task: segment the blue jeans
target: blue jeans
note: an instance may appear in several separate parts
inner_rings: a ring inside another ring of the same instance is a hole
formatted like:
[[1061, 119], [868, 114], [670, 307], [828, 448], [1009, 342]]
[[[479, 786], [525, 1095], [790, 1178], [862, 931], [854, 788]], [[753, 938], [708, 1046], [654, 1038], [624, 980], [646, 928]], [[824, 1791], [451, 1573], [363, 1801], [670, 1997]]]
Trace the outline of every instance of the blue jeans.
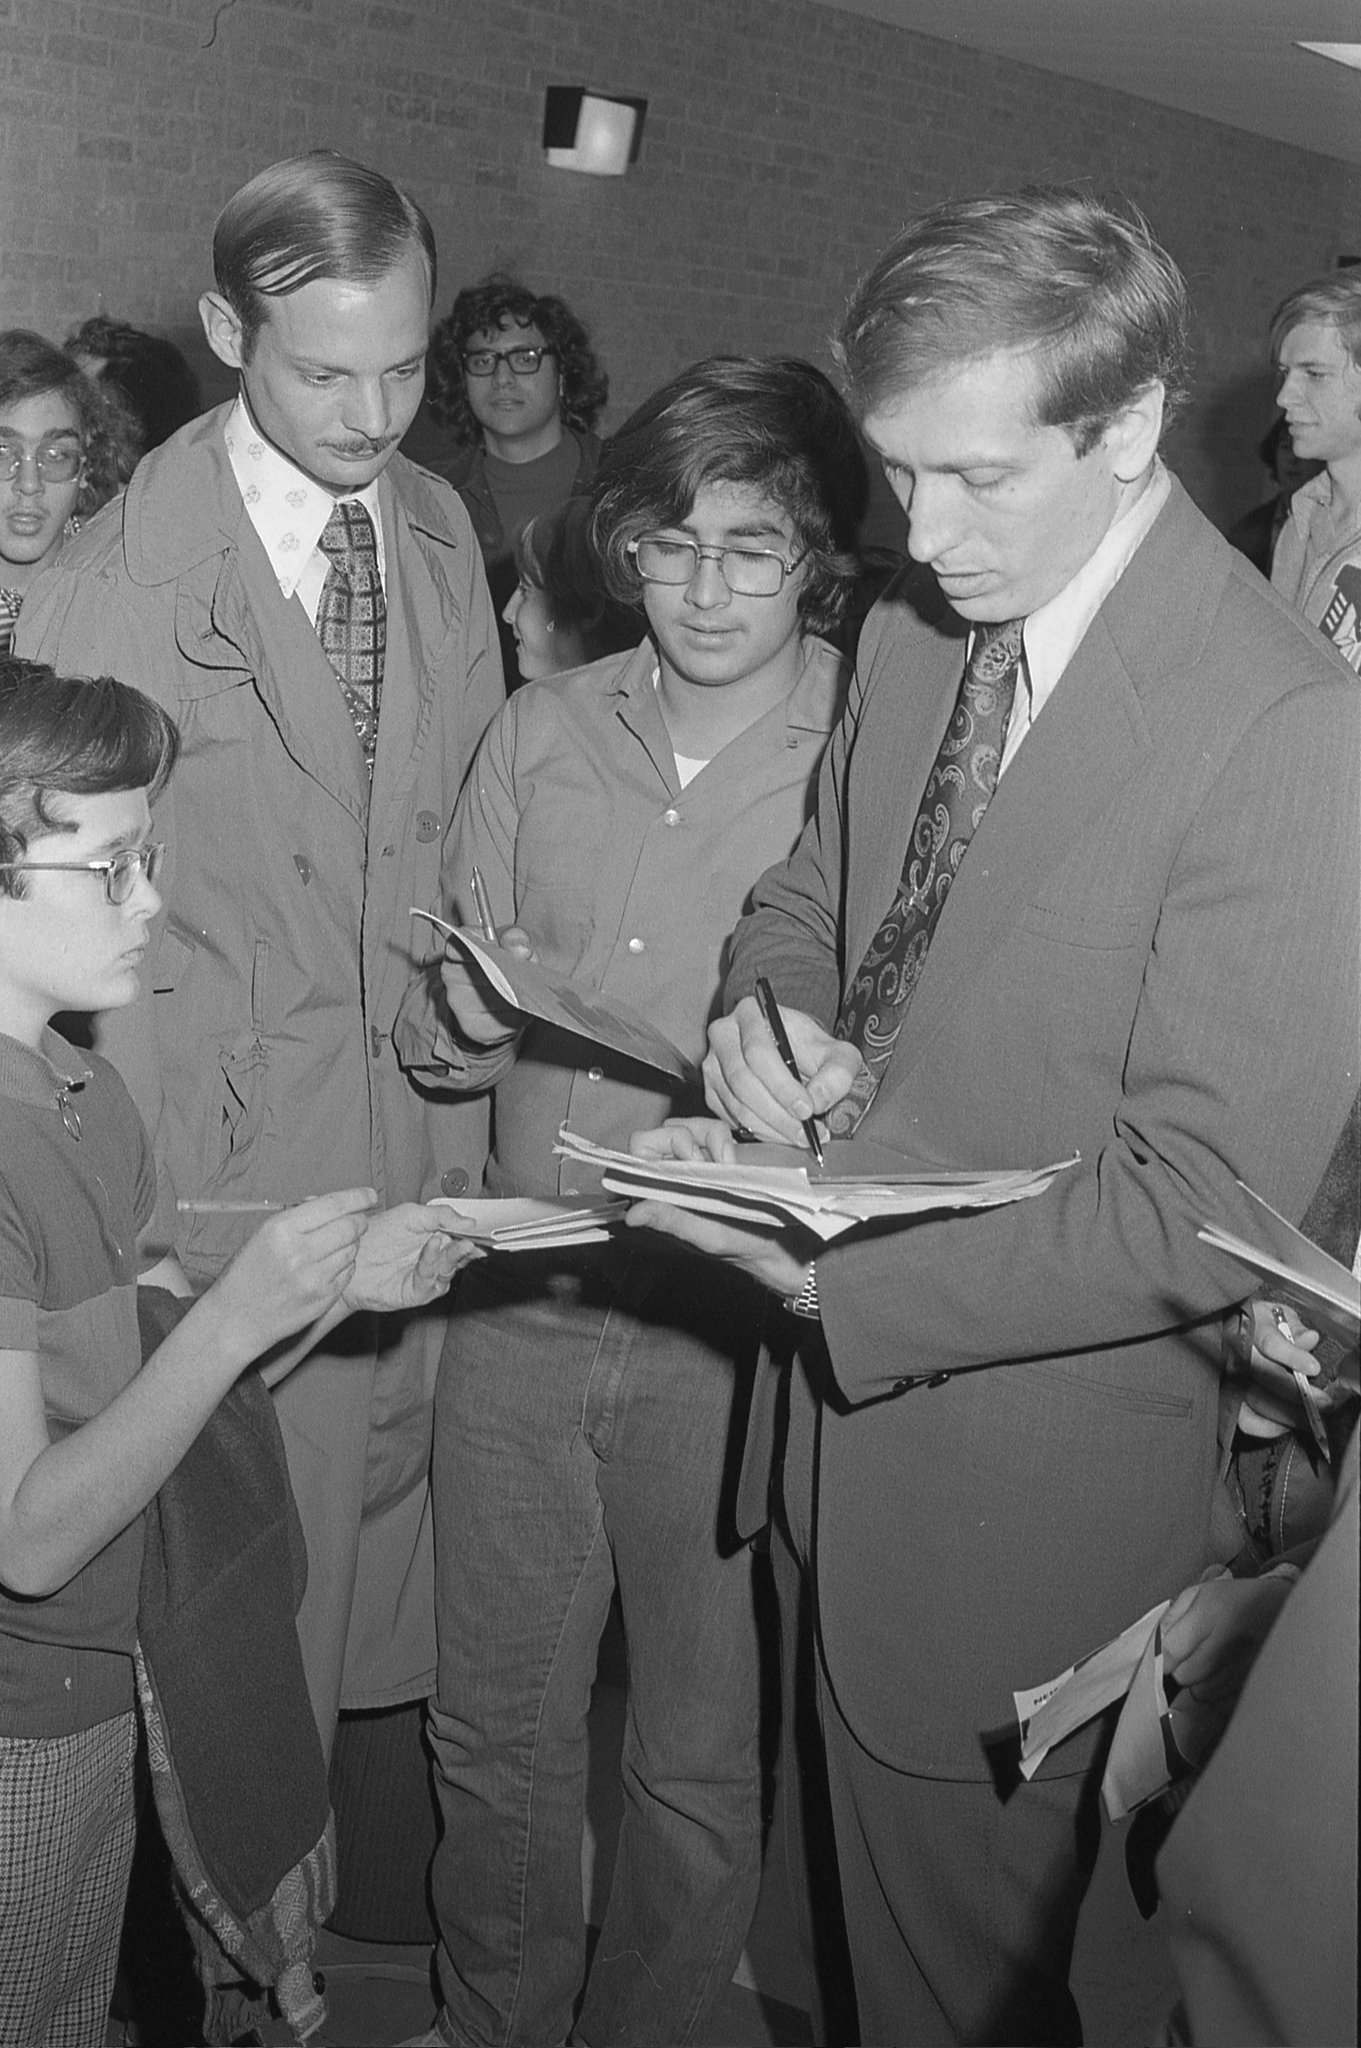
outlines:
[[617, 1583], [627, 1651], [628, 1699], [623, 1751], [624, 1815], [610, 1897], [574, 2039], [591, 2047], [692, 2042], [736, 1965], [756, 1902], [760, 1862], [758, 1657], [749, 1551], [724, 1537], [724, 1510], [761, 1310], [747, 1284], [695, 1261], [657, 1262], [612, 1248], [571, 1265], [546, 1255], [492, 1259], [465, 1274], [438, 1381], [433, 1464], [439, 1676], [429, 1721], [444, 1829], [432, 1868], [445, 2034], [459, 2048], [555, 2048], [567, 2039], [586, 1964], [580, 1866], [587, 1769], [586, 1718], [600, 1637]]

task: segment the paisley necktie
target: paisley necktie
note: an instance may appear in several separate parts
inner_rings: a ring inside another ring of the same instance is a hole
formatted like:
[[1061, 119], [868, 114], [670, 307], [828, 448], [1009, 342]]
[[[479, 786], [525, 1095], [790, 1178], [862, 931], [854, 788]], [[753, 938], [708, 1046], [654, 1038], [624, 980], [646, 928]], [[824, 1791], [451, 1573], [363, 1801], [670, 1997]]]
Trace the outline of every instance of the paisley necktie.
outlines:
[[1023, 619], [976, 627], [956, 707], [926, 783], [908, 843], [903, 869], [892, 903], [845, 992], [835, 1034], [859, 1048], [866, 1063], [850, 1093], [829, 1112], [826, 1121], [833, 1137], [851, 1136], [868, 1109], [893, 1052], [949, 889], [995, 790], [1023, 652]]

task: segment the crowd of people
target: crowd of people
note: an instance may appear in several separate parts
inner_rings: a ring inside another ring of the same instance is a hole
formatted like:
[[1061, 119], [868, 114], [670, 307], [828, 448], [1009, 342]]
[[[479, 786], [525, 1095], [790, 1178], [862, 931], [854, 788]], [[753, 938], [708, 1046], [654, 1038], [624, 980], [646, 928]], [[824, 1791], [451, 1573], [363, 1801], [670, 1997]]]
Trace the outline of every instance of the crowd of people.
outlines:
[[[813, 2008], [822, 2038], [904, 2043], [1081, 2041], [1069, 1971], [1112, 1721], [1099, 1715], [1021, 1783], [1013, 1687], [1079, 1659], [1161, 1600], [1165, 1677], [1227, 1731], [1158, 1858], [1183, 1993], [1172, 2040], [1355, 2039], [1355, 1710], [1357, 1353], [1201, 1238], [1207, 1222], [1252, 1241], [1260, 1197], [1354, 1271], [1361, 1223], [1357, 1040], [1361, 843], [1361, 275], [1292, 291], [1269, 336], [1300, 487], [1233, 551], [1159, 455], [1188, 383], [1186, 286], [1138, 212], [1062, 186], [946, 203], [908, 222], [859, 283], [834, 342], [842, 389], [801, 359], [714, 355], [682, 369], [601, 442], [607, 378], [570, 307], [497, 272], [436, 321], [436, 241], [417, 202], [376, 171], [325, 150], [268, 166], [222, 209], [200, 318], [237, 395], [206, 415], [154, 338], [101, 318], [65, 341], [0, 334], [0, 1842], [0, 2048], [95, 2048], [105, 2037], [135, 1838], [138, 1723], [215, 2041], [275, 2018], [304, 2040], [325, 2026], [308, 1959], [336, 1895], [326, 1775], [349, 1716], [423, 1718], [441, 1827], [430, 1873], [439, 2048], [704, 2043], [756, 1910], [774, 1742], [796, 1862], [828, 1815], [835, 1862], [795, 1884]], [[727, 1168], [764, 1141], [851, 1171], [1062, 1166], [1040, 1196], [821, 1239], [729, 1213], [604, 1199], [599, 1173], [556, 1149], [561, 1129], [599, 1145]], [[589, 1952], [581, 1885], [591, 1683], [612, 1607], [626, 1652], [622, 1829], [602, 1925]], [[463, 934], [665, 1033], [678, 1059], [670, 1075], [509, 1002]], [[488, 1250], [483, 1202], [600, 1212], [589, 1240], [534, 1252]], [[864, 548], [873, 464], [903, 508], [907, 553], [888, 585]], [[455, 454], [423, 469], [400, 452], [427, 387]], [[845, 1929], [847, 1983], [818, 1981], [828, 1886]], [[223, 1646], [264, 1675], [223, 1686]], [[781, 1685], [762, 1674], [773, 1596]]]

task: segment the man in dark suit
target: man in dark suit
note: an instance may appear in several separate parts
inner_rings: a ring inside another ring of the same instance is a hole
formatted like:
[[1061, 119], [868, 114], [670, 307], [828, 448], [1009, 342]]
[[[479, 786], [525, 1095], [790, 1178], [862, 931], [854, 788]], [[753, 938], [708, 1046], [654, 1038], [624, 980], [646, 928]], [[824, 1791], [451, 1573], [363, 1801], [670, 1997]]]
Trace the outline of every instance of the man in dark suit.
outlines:
[[[1243, 1276], [1196, 1239], [1205, 1217], [1250, 1235], [1239, 1180], [1298, 1217], [1313, 1190], [1354, 1091], [1361, 699], [1328, 655], [1213, 531], [1157, 459], [1161, 428], [1182, 383], [1186, 310], [1182, 279], [1139, 218], [1062, 189], [948, 205], [908, 226], [862, 284], [842, 330], [843, 360], [862, 425], [908, 515], [915, 563], [866, 623], [850, 710], [822, 770], [819, 809], [790, 861], [765, 875], [734, 941], [724, 1017], [710, 1029], [709, 1101], [730, 1124], [794, 1143], [810, 1114], [923, 1162], [1002, 1168], [1078, 1157], [1042, 1198], [819, 1246], [645, 1203], [632, 1217], [736, 1263], [785, 1299], [804, 1338], [791, 1383], [783, 1517], [815, 1592], [820, 1703], [863, 2040], [1080, 2041], [1067, 1975], [1076, 1917], [1094, 1857], [1102, 1726], [1060, 1745], [1032, 1784], [1016, 1784], [1013, 1689], [1059, 1670], [1196, 1577], [1208, 1560], [1221, 1318]], [[802, 1078], [788, 1075], [752, 996], [758, 973], [773, 983]], [[728, 1147], [713, 1128], [651, 1139], [654, 1148]], [[749, 1444], [749, 1481], [770, 1443]]]

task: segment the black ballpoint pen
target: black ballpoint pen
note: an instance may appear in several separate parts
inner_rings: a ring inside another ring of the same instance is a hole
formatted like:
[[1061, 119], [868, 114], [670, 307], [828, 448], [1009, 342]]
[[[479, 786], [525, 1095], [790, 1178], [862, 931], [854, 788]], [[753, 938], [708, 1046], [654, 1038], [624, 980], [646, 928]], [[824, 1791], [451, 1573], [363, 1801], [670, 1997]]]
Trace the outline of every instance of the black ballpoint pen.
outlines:
[[[758, 976], [756, 982], [756, 996], [764, 1018], [780, 1055], [791, 1076], [802, 1086], [803, 1080], [783, 1023], [775, 996], [767, 977]], [[820, 1168], [825, 1164], [823, 1149], [817, 1132], [814, 1117], [803, 1120], [803, 1128], [813, 1155]]]

